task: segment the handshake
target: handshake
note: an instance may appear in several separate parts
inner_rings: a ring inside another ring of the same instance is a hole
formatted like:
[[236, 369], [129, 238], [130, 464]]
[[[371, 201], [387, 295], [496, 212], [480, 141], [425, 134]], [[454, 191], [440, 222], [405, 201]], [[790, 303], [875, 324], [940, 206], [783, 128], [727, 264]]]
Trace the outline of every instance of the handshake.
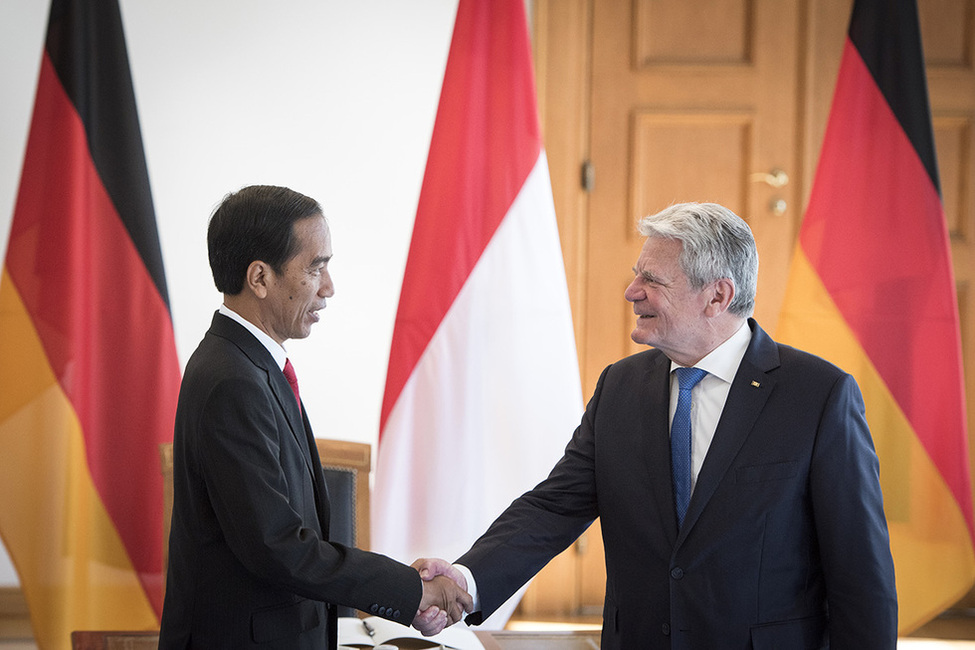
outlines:
[[413, 622], [413, 626], [426, 636], [438, 634], [447, 627], [461, 620], [465, 612], [470, 613], [473, 609], [473, 599], [467, 591], [468, 587], [465, 577], [458, 569], [445, 560], [432, 558], [422, 558], [415, 561], [411, 566], [419, 572], [422, 580], [423, 590], [419, 608]]

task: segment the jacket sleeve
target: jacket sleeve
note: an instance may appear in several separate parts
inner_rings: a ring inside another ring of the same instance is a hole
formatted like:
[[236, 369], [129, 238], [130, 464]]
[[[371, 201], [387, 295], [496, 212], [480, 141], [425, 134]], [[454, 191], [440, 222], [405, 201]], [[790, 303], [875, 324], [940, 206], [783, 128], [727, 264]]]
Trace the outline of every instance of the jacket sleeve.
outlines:
[[893, 564], [879, 478], [879, 463], [866, 422], [863, 399], [854, 379], [844, 373], [833, 388], [822, 415], [813, 453], [810, 481], [813, 511], [827, 590], [830, 646], [834, 648], [894, 648], [897, 636], [897, 603]]
[[564, 550], [588, 528], [598, 515], [595, 481], [595, 448], [594, 415], [605, 376], [604, 372], [579, 426], [575, 431], [562, 456], [546, 479], [530, 491], [516, 499], [456, 563], [469, 567], [476, 581], [481, 610], [467, 617], [468, 623], [477, 624], [488, 617], [553, 558]]

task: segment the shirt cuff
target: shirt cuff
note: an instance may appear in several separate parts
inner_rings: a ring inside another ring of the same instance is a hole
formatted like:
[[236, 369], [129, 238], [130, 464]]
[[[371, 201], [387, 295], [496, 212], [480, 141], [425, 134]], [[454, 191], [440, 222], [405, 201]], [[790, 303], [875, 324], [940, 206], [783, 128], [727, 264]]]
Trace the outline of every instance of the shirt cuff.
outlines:
[[473, 600], [473, 612], [481, 611], [480, 602], [477, 590], [476, 582], [471, 571], [466, 566], [459, 564], [452, 565], [465, 577], [468, 587], [468, 592], [471, 596]]

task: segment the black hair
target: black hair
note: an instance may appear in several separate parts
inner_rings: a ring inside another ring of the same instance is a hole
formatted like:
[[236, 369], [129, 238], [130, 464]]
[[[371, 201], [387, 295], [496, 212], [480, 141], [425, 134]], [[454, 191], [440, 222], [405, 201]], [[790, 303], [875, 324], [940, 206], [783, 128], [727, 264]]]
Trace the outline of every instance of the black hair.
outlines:
[[294, 236], [294, 223], [303, 219], [323, 213], [317, 201], [288, 188], [275, 186], [256, 185], [243, 188], [226, 196], [210, 217], [207, 238], [209, 262], [217, 290], [227, 295], [237, 295], [242, 291], [248, 266], [256, 259], [265, 262], [277, 273], [282, 272], [284, 266], [297, 252], [297, 242]]

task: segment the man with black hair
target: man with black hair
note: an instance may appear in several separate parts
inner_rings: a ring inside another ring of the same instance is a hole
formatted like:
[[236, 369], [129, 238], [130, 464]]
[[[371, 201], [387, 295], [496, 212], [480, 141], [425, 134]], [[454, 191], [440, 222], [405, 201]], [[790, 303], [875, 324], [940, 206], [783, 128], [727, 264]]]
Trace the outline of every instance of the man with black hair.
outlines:
[[471, 609], [470, 596], [447, 578], [425, 583], [413, 569], [390, 558], [328, 542], [329, 504], [319, 457], [284, 343], [289, 339], [307, 337], [334, 290], [328, 267], [332, 254], [331, 234], [318, 202], [284, 187], [250, 186], [227, 196], [211, 217], [208, 232], [208, 251], [214, 282], [225, 298], [204, 338], [186, 366], [177, 407], [174, 441], [174, 501], [167, 584], [159, 648], [252, 648], [336, 649], [336, 605], [346, 605], [408, 625], [421, 613], [424, 629], [436, 631]]

